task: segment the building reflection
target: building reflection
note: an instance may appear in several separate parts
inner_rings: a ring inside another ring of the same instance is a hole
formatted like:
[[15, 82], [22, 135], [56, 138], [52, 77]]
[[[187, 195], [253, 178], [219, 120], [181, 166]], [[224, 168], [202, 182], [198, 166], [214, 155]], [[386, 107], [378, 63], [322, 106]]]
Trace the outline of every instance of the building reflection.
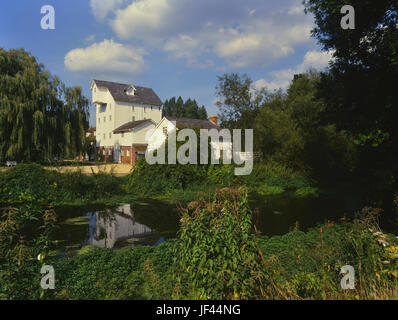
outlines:
[[130, 205], [123, 205], [116, 209], [92, 213], [89, 217], [89, 239], [88, 244], [108, 248], [113, 248], [119, 242], [129, 239], [144, 237], [153, 233], [151, 229], [148, 227], [135, 221], [134, 214]]

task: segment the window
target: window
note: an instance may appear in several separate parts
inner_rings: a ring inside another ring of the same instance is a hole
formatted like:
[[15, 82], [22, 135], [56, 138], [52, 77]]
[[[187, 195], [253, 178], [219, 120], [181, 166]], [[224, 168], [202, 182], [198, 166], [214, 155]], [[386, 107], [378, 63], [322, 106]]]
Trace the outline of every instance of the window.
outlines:
[[103, 135], [103, 139], [105, 140], [106, 139], [106, 135], [104, 133]]
[[136, 89], [135, 88], [134, 86], [130, 86], [129, 88], [125, 89], [125, 93], [128, 95], [134, 96], [135, 94]]
[[123, 139], [124, 137], [124, 131], [121, 136], [122, 136]]
[[123, 158], [124, 154], [124, 150], [121, 151], [121, 155]]
[[106, 121], [106, 117], [104, 117], [104, 124]]
[[109, 119], [109, 121], [112, 121], [112, 116], [110, 114]]
[[131, 151], [127, 150], [127, 157], [130, 157], [130, 152]]
[[135, 116], [133, 116], [132, 119], [133, 123], [135, 120]]
[[112, 154], [112, 150], [110, 148], [108, 151], [108, 155], [111, 156]]
[[101, 119], [99, 118], [98, 118], [98, 122], [99, 124]]
[[167, 135], [168, 131], [167, 132], [167, 127], [163, 127], [163, 131], [164, 135]]
[[113, 137], [112, 136], [112, 133], [109, 133], [109, 138]]
[[105, 156], [106, 155], [105, 148], [103, 151], [103, 155]]

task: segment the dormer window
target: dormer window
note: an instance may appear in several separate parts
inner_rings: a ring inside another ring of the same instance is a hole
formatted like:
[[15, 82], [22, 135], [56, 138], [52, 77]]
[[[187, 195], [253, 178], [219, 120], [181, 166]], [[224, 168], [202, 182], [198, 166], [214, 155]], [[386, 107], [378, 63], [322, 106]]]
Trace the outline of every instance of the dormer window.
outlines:
[[130, 86], [131, 87], [127, 87], [125, 90], [125, 93], [128, 95], [133, 96], [135, 95], [136, 89], [134, 86]]

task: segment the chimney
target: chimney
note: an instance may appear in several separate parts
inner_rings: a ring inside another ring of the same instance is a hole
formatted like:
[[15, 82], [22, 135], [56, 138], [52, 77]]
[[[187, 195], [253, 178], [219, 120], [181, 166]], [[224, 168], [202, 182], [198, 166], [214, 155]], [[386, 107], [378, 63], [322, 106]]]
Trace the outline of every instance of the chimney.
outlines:
[[213, 115], [209, 117], [208, 120], [212, 122], [213, 123], [218, 126], [218, 117], [217, 115]]

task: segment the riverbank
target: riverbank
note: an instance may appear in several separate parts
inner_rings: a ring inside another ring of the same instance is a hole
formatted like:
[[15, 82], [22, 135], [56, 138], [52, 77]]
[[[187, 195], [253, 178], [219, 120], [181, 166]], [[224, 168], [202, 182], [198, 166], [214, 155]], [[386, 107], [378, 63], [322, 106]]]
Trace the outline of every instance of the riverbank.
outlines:
[[[305, 232], [298, 226], [286, 234], [270, 237], [256, 234], [253, 229], [253, 216], [248, 203], [247, 192], [243, 189], [224, 189], [216, 191], [212, 199], [199, 199], [183, 209], [180, 218], [180, 229], [175, 238], [155, 246], [137, 246], [119, 249], [107, 249], [89, 245], [77, 251], [62, 253], [52, 251], [54, 243], [46, 236], [51, 234], [57, 214], [52, 209], [41, 209], [32, 204], [24, 204], [17, 210], [8, 211], [6, 220], [0, 222], [0, 279], [0, 298], [29, 299], [233, 299], [398, 299], [398, 241], [396, 236], [381, 232], [377, 223], [378, 211], [370, 208], [363, 210], [355, 220], [328, 222], [309, 229]], [[40, 274], [33, 270], [39, 270], [42, 263], [51, 265], [55, 268], [57, 285], [55, 290], [43, 291], [39, 289]], [[343, 265], [351, 265], [356, 271], [356, 290], [343, 290], [340, 285], [341, 278], [340, 271]], [[22, 251], [18, 241], [23, 238], [26, 246]], [[11, 235], [14, 240], [10, 243], [3, 240]], [[36, 258], [40, 252], [44, 260], [39, 262]], [[36, 232], [28, 231], [33, 222]]]
[[[297, 190], [315, 186], [304, 184], [311, 180], [300, 174], [281, 174], [281, 168], [257, 166], [258, 174], [245, 184], [245, 178], [229, 180], [229, 167], [205, 170], [207, 178], [200, 184], [195, 180], [181, 189], [167, 187], [160, 192], [153, 192], [145, 199], [135, 190], [148, 185], [152, 172], [142, 180], [143, 184], [132, 187], [132, 178], [102, 173], [88, 177], [80, 172], [58, 173], [36, 165], [21, 165], [0, 174], [0, 200], [3, 206], [0, 227], [0, 299], [151, 299], [203, 299], [207, 297], [226, 299], [356, 299], [397, 298], [396, 289], [398, 244], [394, 235], [381, 232], [376, 217], [380, 217], [380, 211], [370, 208], [365, 210], [355, 219], [345, 218], [341, 210], [330, 216], [328, 212], [345, 199], [340, 195], [325, 202], [321, 193], [303, 195]], [[116, 224], [125, 227], [129, 225], [145, 232], [161, 231], [154, 240], [158, 246], [143, 245], [130, 236], [121, 235], [125, 248], [117, 243]], [[361, 286], [355, 291], [346, 292], [339, 287], [341, 266], [348, 264], [357, 268], [361, 264]], [[41, 276], [35, 272], [43, 262], [55, 266], [57, 277], [57, 291], [43, 293], [37, 286]], [[72, 243], [73, 250], [55, 250], [60, 247], [54, 240], [72, 240], [77, 237], [93, 239], [91, 244], [83, 241], [77, 247]], [[267, 186], [284, 188], [284, 193], [262, 194], [255, 190], [265, 182]], [[119, 213], [112, 214], [108, 207], [127, 203]], [[67, 204], [71, 209], [67, 209], [64, 216], [56, 209]], [[99, 205], [87, 210], [81, 205]], [[38, 254], [42, 254], [44, 261], [37, 261]], [[115, 249], [97, 248], [104, 245]], [[222, 181], [235, 187], [223, 186]], [[257, 284], [257, 275], [263, 280]], [[256, 197], [262, 199], [261, 203], [256, 202]], [[234, 266], [250, 266], [245, 269]], [[63, 234], [56, 233], [61, 227]], [[159, 241], [164, 235], [166, 242]]]

